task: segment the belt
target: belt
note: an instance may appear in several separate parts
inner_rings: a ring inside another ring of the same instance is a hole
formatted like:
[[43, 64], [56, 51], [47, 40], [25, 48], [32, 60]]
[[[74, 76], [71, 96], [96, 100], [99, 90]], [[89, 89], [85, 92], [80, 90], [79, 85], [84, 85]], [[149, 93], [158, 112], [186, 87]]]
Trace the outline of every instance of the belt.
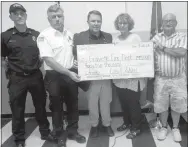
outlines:
[[40, 71], [38, 68], [37, 70], [35, 70], [28, 72], [17, 72], [11, 71], [11, 75], [22, 76], [30, 76]]

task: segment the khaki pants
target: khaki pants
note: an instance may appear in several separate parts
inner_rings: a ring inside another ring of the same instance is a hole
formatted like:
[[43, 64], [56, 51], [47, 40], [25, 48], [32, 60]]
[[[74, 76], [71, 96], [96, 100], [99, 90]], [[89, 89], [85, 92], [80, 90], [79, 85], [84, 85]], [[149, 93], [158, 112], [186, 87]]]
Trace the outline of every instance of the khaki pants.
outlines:
[[98, 125], [99, 119], [99, 108], [98, 108], [100, 105], [100, 109], [102, 120], [102, 122], [104, 126], [110, 126], [111, 119], [110, 112], [110, 103], [112, 100], [112, 89], [111, 80], [99, 80], [97, 81], [91, 81], [91, 83], [90, 87], [88, 91], [88, 104], [90, 121], [92, 126], [94, 127]]

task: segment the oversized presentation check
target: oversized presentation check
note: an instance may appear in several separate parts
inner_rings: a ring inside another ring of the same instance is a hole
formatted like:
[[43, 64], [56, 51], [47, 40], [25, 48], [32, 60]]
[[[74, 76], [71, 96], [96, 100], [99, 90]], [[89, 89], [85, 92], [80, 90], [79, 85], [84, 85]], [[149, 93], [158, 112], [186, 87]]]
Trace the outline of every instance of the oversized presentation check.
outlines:
[[116, 44], [105, 44], [85, 45], [81, 45], [77, 46], [78, 69], [78, 73], [81, 78], [81, 81], [91, 80], [114, 79], [138, 78], [145, 77], [154, 77], [154, 62], [153, 47], [153, 43], [151, 42], [141, 42], [143, 43], [133, 44], [122, 43]]

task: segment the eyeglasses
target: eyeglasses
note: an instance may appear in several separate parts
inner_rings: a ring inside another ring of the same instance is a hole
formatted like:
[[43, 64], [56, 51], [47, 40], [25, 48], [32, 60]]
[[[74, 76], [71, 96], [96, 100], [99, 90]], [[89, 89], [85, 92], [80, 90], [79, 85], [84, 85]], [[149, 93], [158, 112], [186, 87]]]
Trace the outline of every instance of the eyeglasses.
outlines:
[[128, 25], [128, 23], [124, 22], [118, 22], [118, 25]]
[[173, 20], [163, 20], [164, 25], [165, 24], [170, 23], [168, 24], [173, 24], [177, 21]]

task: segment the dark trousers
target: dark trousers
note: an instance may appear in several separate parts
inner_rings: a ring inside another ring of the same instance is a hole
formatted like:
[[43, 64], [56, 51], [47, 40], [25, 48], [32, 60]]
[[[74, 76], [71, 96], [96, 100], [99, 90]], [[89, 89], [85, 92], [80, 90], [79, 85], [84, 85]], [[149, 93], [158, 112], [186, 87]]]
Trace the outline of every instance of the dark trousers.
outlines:
[[46, 104], [46, 92], [44, 86], [43, 78], [42, 73], [39, 71], [35, 73], [36, 74], [26, 76], [22, 76], [10, 75], [8, 86], [9, 97], [10, 99], [9, 101], [12, 113], [12, 130], [13, 134], [15, 137], [15, 141], [16, 143], [25, 141], [24, 135], [25, 133], [25, 121], [24, 119], [25, 105], [27, 94], [27, 92], [30, 92], [33, 102], [35, 108], [36, 118], [37, 121], [39, 125], [39, 130], [42, 136], [43, 135], [48, 135], [50, 131], [49, 128], [49, 122], [48, 122], [45, 108]]
[[137, 92], [127, 89], [120, 88], [116, 87], [118, 96], [119, 98], [123, 113], [123, 118], [125, 126], [126, 125], [131, 125], [132, 129], [140, 129], [141, 122], [142, 118], [140, 105], [139, 100], [140, 96], [140, 92]]
[[48, 70], [47, 72], [46, 70], [45, 82], [46, 88], [49, 94], [50, 101], [51, 105], [52, 117], [53, 129], [58, 130], [61, 128], [62, 128], [62, 119], [61, 119], [63, 116], [62, 110], [63, 104], [62, 106], [63, 97], [67, 108], [67, 119], [68, 123], [67, 130], [68, 134], [73, 134], [77, 133], [79, 116], [78, 107], [78, 87], [76, 82], [75, 82], [67, 76], [59, 73], [53, 70], [52, 71]]

